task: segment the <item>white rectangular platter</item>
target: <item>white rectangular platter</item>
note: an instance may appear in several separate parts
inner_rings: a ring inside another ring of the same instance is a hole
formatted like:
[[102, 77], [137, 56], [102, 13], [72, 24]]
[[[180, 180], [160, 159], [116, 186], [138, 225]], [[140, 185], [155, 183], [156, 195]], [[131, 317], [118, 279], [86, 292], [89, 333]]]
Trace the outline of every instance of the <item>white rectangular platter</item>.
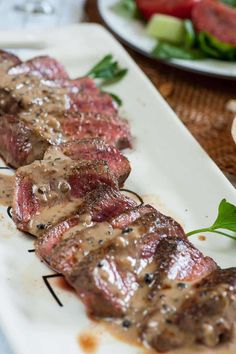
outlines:
[[[123, 114], [129, 119], [134, 139], [134, 149], [126, 153], [132, 164], [132, 172], [126, 186], [142, 195], [146, 201], [159, 205], [161, 210], [174, 217], [181, 222], [186, 231], [210, 225], [215, 218], [219, 202], [224, 198], [236, 204], [236, 191], [191, 135], [153, 86], [117, 41], [103, 28], [95, 24], [84, 24], [53, 30], [47, 30], [30, 33], [47, 42], [47, 48], [40, 50], [22, 51], [20, 54], [23, 60], [36, 55], [48, 54], [53, 56], [63, 63], [73, 78], [85, 74], [91, 66], [107, 53], [112, 53], [121, 65], [129, 69], [127, 78], [110, 89], [123, 99]], [[86, 316], [83, 305], [73, 293], [64, 290], [51, 281], [57, 294], [64, 306], [59, 307], [44, 284], [42, 276], [53, 273], [28, 250], [33, 248], [33, 238], [18, 232], [8, 215], [6, 206], [0, 208], [0, 326], [14, 354], [84, 354], [78, 342], [78, 336], [82, 333], [92, 332], [97, 336], [98, 342], [96, 354], [143, 354], [141, 349], [117, 340], [98, 324], [92, 323]], [[204, 242], [195, 237], [191, 239], [204, 253], [213, 257], [223, 267], [236, 266], [236, 243], [210, 234]], [[23, 40], [29, 33], [17, 31]]]

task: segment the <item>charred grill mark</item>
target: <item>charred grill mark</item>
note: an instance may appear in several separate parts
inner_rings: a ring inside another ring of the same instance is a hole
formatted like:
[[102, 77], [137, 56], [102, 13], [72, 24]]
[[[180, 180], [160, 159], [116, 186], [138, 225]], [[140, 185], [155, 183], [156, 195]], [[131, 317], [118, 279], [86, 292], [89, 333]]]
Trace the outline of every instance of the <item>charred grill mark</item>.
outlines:
[[141, 196], [137, 193], [128, 189], [120, 189], [120, 191], [127, 192], [131, 194], [132, 194], [137, 197], [140, 202], [140, 203], [139, 207], [140, 206], [144, 204], [144, 202]]
[[52, 275], [48, 275], [42, 276], [44, 282], [47, 288], [52, 296], [60, 307], [63, 307], [63, 305], [53, 289], [48, 279], [59, 277], [63, 277], [63, 275], [61, 274], [50, 274]]
[[12, 219], [12, 208], [10, 205], [7, 209], [8, 216]]

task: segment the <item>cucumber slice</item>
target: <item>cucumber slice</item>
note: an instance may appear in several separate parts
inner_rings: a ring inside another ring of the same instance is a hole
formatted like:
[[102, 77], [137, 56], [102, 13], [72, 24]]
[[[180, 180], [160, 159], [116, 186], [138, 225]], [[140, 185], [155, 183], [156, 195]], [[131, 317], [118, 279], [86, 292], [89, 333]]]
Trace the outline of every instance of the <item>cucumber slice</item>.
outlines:
[[158, 14], [153, 16], [152, 17], [148, 23], [146, 30], [147, 34], [160, 40], [162, 40], [170, 42], [174, 44], [180, 44], [184, 42], [185, 36], [185, 32], [184, 21], [172, 16], [162, 15]]

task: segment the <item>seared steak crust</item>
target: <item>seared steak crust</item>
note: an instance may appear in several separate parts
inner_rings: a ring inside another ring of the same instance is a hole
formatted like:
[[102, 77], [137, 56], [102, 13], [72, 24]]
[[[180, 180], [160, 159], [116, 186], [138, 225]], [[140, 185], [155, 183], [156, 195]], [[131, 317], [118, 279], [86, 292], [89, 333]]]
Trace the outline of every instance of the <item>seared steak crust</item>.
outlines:
[[[171, 219], [157, 212], [152, 212], [140, 218], [123, 230], [110, 240], [106, 241], [102, 247], [92, 251], [86, 256], [82, 258], [78, 257], [78, 264], [75, 264], [73, 269], [65, 272], [66, 278], [75, 289], [86, 305], [89, 311], [97, 316], [104, 317], [111, 316], [109, 317], [123, 316], [128, 310], [132, 298], [139, 287], [138, 278], [147, 265], [152, 262], [158, 245], [162, 237], [166, 237], [166, 232], [169, 237], [176, 235], [176, 229], [183, 231], [178, 224], [173, 222], [173, 227], [169, 227]], [[165, 227], [160, 228], [159, 221], [165, 219]]]
[[[130, 214], [130, 220], [126, 219], [126, 225], [124, 229], [124, 223], [118, 224], [117, 222], [114, 228], [113, 222], [116, 218], [111, 217], [117, 213], [117, 207], [112, 209], [110, 215], [100, 220], [100, 224], [91, 223], [91, 217], [86, 219], [87, 223], [83, 222], [84, 227], [81, 227], [81, 219], [84, 220], [85, 218], [77, 216], [64, 221], [70, 225], [61, 232], [61, 233], [54, 232], [56, 227], [49, 231], [46, 235], [42, 235], [42, 238], [37, 241], [36, 245], [37, 253], [41, 252], [41, 258], [47, 261], [52, 267], [56, 271], [64, 273], [69, 273], [83, 258], [85, 254], [89, 254], [93, 250], [100, 248], [105, 242], [114, 238], [120, 234], [120, 229], [125, 234], [134, 220], [132, 215], [133, 207], [132, 202], [127, 205], [127, 203], [123, 203], [123, 210], [130, 209], [124, 213], [128, 216]], [[118, 209], [122, 210], [122, 204]], [[61, 225], [65, 225], [65, 223], [61, 223]], [[60, 234], [60, 239], [58, 236]]]
[[54, 151], [59, 151], [69, 157], [73, 160], [86, 160], [90, 161], [101, 160], [105, 161], [108, 165], [110, 170], [118, 180], [120, 186], [122, 186], [129, 175], [131, 170], [129, 162], [126, 157], [119, 152], [115, 147], [107, 144], [100, 138], [96, 138], [92, 139], [87, 139], [77, 140], [70, 142], [65, 143], [60, 145], [56, 147], [52, 147], [48, 149], [45, 154], [45, 159], [49, 155], [55, 154]]
[[77, 212], [76, 214], [65, 219], [51, 228], [45, 233], [43, 233], [36, 243], [36, 247], [37, 253], [40, 257], [48, 262], [52, 254], [52, 249], [59, 244], [62, 240], [67, 239], [73, 236], [78, 239], [79, 244], [80, 242], [80, 238], [81, 230], [94, 226], [95, 222], [100, 222], [108, 221], [114, 217], [135, 207], [136, 203], [122, 194], [116, 189], [104, 184], [102, 184], [91, 192], [85, 195], [83, 203], [77, 208]]
[[228, 269], [216, 269], [201, 281], [195, 285], [192, 295], [184, 301], [177, 315], [176, 322], [182, 331], [192, 337], [194, 342], [203, 344], [207, 346], [213, 347], [220, 343], [227, 342], [232, 339], [234, 324], [236, 317], [236, 307], [235, 303], [236, 295], [236, 268], [232, 268]]
[[44, 229], [57, 222], [63, 217], [69, 216], [82, 202], [85, 195], [100, 184], [108, 184], [114, 188], [118, 187], [116, 179], [109, 171], [107, 164], [103, 161], [86, 162], [79, 162], [68, 159], [63, 160], [59, 158], [52, 161], [45, 160], [37, 161], [30, 165], [18, 169], [16, 173], [15, 181], [15, 190], [13, 204], [13, 219], [19, 229], [31, 233], [36, 236], [40, 234]]
[[17, 65], [21, 63], [21, 61], [18, 57], [11, 53], [1, 50], [0, 51], [0, 71], [6, 71], [8, 70], [13, 66]]
[[1, 136], [0, 153], [4, 158], [7, 164], [13, 166], [11, 167], [16, 167], [28, 164], [35, 160], [42, 159], [44, 152], [49, 146], [49, 142], [41, 137], [35, 130], [28, 126], [21, 120], [17, 116], [13, 115], [5, 114], [0, 117], [0, 134]]

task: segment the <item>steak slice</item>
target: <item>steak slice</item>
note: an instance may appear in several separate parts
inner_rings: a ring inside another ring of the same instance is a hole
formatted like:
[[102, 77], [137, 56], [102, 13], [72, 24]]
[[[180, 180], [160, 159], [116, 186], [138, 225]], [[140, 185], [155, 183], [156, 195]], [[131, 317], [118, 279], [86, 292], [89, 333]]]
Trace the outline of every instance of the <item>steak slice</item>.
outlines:
[[[74, 225], [69, 225], [67, 229], [63, 229], [60, 235], [60, 239], [55, 236], [56, 233], [59, 234], [58, 229], [53, 233], [51, 233], [51, 238], [46, 239], [43, 234], [42, 238], [43, 242], [47, 248], [46, 250], [41, 247], [43, 257], [52, 268], [58, 272], [66, 273], [70, 273], [75, 266], [82, 260], [84, 256], [102, 246], [106, 241], [110, 240], [120, 234], [120, 230], [122, 230], [124, 234], [130, 232], [128, 226], [138, 218], [148, 213], [152, 207], [148, 206], [142, 206], [131, 208], [132, 202], [128, 206], [124, 204], [124, 208], [129, 209], [120, 215], [126, 215], [126, 221], [125, 228], [123, 221], [120, 225], [116, 220], [115, 227], [113, 225], [113, 221], [118, 219], [117, 218], [113, 218], [115, 209], [113, 208], [111, 215], [105, 219], [100, 220], [100, 224], [91, 223], [87, 228], [81, 226], [81, 219], [74, 220], [75, 218], [68, 219], [67, 222], [74, 221]], [[136, 215], [136, 219], [134, 219], [134, 214]], [[37, 244], [41, 241], [38, 239]], [[45, 255], [49, 257], [45, 259]]]
[[[76, 214], [62, 221], [45, 232], [39, 237], [36, 243], [37, 254], [43, 259], [50, 263], [49, 261], [51, 256], [52, 249], [64, 240], [74, 236], [79, 238], [80, 231], [88, 227], [93, 227], [95, 222], [102, 222], [107, 221], [116, 216], [136, 206], [136, 203], [117, 190], [107, 185], [100, 185], [94, 190], [86, 195], [83, 202], [77, 210]], [[96, 232], [94, 232], [94, 237], [96, 237]], [[112, 227], [110, 227], [111, 231]]]
[[54, 160], [48, 160], [36, 161], [30, 165], [17, 169], [15, 177], [15, 190], [13, 202], [13, 219], [19, 229], [30, 233], [37, 236], [46, 228], [73, 213], [76, 209], [83, 201], [85, 194], [96, 188], [100, 183], [108, 184], [114, 188], [118, 187], [117, 182], [113, 175], [110, 173], [107, 165], [104, 161], [84, 162], [73, 161], [68, 158], [64, 159], [58, 158]]
[[16, 75], [10, 75], [1, 71], [0, 94], [1, 101], [0, 106], [2, 113], [8, 113], [17, 114], [23, 111], [32, 111], [32, 113], [37, 113], [42, 112], [53, 113], [61, 115], [68, 111], [76, 113], [81, 112], [103, 113], [109, 115], [118, 113], [110, 95], [101, 92], [90, 78], [83, 78], [75, 80], [63, 79], [53, 81], [40, 77], [34, 76], [27, 72], [23, 72]]
[[[162, 352], [177, 348], [186, 344], [190, 344], [190, 334], [186, 336], [179, 323], [187, 314], [184, 307], [185, 302], [193, 305], [192, 296], [195, 291], [195, 284], [211, 274], [217, 269], [216, 263], [210, 258], [205, 256], [198, 250], [186, 239], [177, 237], [175, 238], [163, 238], [159, 243], [156, 249], [155, 257], [151, 266], [147, 273], [143, 274], [143, 283], [146, 287], [139, 290], [143, 295], [142, 300], [137, 318], [132, 319], [132, 314], [129, 314], [135, 325], [139, 327], [139, 332], [142, 340], [158, 351]], [[137, 306], [134, 301], [133, 306]]]
[[[86, 138], [102, 137], [108, 143], [119, 148], [131, 147], [131, 134], [127, 122], [118, 117], [116, 113], [112, 115], [108, 114], [98, 114], [94, 112], [88, 113], [80, 113], [73, 111], [73, 103], [70, 92], [71, 88], [65, 87], [59, 87], [57, 83], [52, 81], [48, 81], [27, 74], [11, 75], [2, 73], [0, 85], [0, 112], [2, 115], [0, 128], [3, 135], [7, 130], [6, 138], [0, 148], [1, 155], [14, 167], [18, 167], [34, 161], [35, 157], [39, 159], [43, 159], [43, 154], [49, 145], [57, 145], [69, 141]], [[11, 149], [9, 150], [8, 141], [15, 142], [18, 150], [11, 156]], [[82, 85], [92, 86], [91, 80], [81, 79]], [[19, 130], [24, 132], [24, 139], [19, 138]], [[42, 142], [42, 146], [38, 146], [37, 141]], [[14, 118], [9, 119], [9, 116], [14, 116]]]
[[[138, 280], [141, 273], [153, 259], [156, 251], [157, 246], [161, 239], [167, 235], [173, 238], [177, 233], [179, 237], [185, 237], [184, 233], [180, 225], [156, 211], [145, 215], [123, 230], [110, 240], [105, 242], [103, 246], [90, 252], [81, 259], [80, 256], [78, 263], [74, 265], [73, 269], [68, 271], [63, 272], [71, 286], [73, 286], [87, 307], [88, 311], [95, 316], [104, 317], [121, 317], [125, 315], [129, 308], [132, 298], [139, 288]], [[160, 220], [164, 221], [163, 227], [160, 227]]]
[[[58, 145], [70, 141], [82, 139], [86, 136], [86, 138], [95, 138], [99, 133], [95, 127], [99, 126], [104, 140], [114, 146], [116, 144], [119, 148], [126, 146], [122, 143], [127, 143], [131, 140], [130, 133], [127, 123], [117, 118], [109, 123], [109, 117], [105, 116], [100, 119], [93, 114], [89, 114], [79, 115], [80, 118], [70, 120], [65, 117], [60, 118], [46, 113], [42, 113], [33, 119], [31, 113], [23, 113], [19, 115], [7, 114], [1, 115], [0, 126], [0, 132], [4, 138], [0, 147], [0, 153], [7, 163], [16, 168], [30, 163], [37, 159], [43, 159], [44, 153], [50, 145]], [[129, 172], [128, 161], [114, 149], [114, 151], [104, 144], [104, 148], [100, 142], [98, 145], [100, 155], [109, 160], [109, 164], [116, 173], [116, 175], [121, 174], [119, 177], [120, 185], [127, 177]], [[90, 145], [91, 156], [95, 157], [95, 152], [93, 152], [93, 144]], [[72, 148], [75, 151], [76, 142]], [[82, 145], [78, 148], [82, 150]], [[117, 161], [117, 166], [114, 165]], [[63, 127], [67, 125], [66, 129]], [[65, 150], [69, 151], [67, 147]], [[112, 163], [112, 157], [114, 160]]]
[[152, 206], [148, 205], [142, 205], [144, 204], [141, 205], [136, 207], [129, 210], [128, 211], [121, 214], [114, 218], [110, 221], [113, 228], [117, 228], [125, 230], [126, 228], [129, 229], [129, 225], [133, 223], [138, 219], [148, 214], [153, 213], [156, 211]]
[[81, 93], [87, 93], [91, 95], [96, 95], [100, 93], [101, 92], [99, 88], [97, 86], [94, 80], [89, 77], [80, 77], [82, 78], [72, 79], [59, 79], [55, 80], [57, 86], [68, 89], [68, 93], [73, 96], [75, 100], [77, 98], [76, 94]]
[[108, 164], [110, 170], [118, 180], [121, 187], [129, 175], [131, 170], [129, 162], [126, 157], [119, 152], [116, 148], [105, 143], [102, 139], [98, 138], [92, 138], [90, 139], [77, 140], [75, 141], [66, 143], [56, 147], [51, 147], [47, 150], [45, 154], [45, 158], [50, 155], [55, 155], [55, 150], [64, 154], [69, 157], [73, 160], [84, 160], [88, 161], [103, 160]]
[[0, 132], [1, 138], [0, 151], [0, 155], [4, 157], [6, 163], [13, 167], [17, 167], [28, 164], [34, 161], [42, 158], [45, 151], [49, 147], [49, 142], [45, 139], [29, 124], [25, 124], [24, 120], [20, 119], [17, 115], [1, 115], [0, 122]]
[[214, 347], [219, 344], [230, 341], [233, 337], [234, 323], [236, 319], [236, 307], [235, 303], [236, 289], [236, 268], [222, 269], [218, 268], [193, 287], [191, 295], [183, 303], [176, 317], [176, 323], [179, 327], [186, 335], [191, 337], [192, 342], [203, 344], [210, 347]]
[[116, 114], [112, 116], [108, 115], [92, 113], [81, 113], [76, 115], [68, 115], [67, 119], [64, 119], [61, 123], [62, 130], [66, 136], [68, 136], [70, 140], [85, 139], [95, 137], [101, 138], [107, 143], [116, 147], [119, 149], [131, 148], [132, 144], [131, 140], [131, 135], [129, 127], [128, 122], [125, 120], [120, 119]]
[[47, 79], [48, 80], [67, 79], [69, 78], [68, 74], [64, 68], [61, 63], [60, 63], [55, 59], [51, 57], [47, 56], [37, 56], [39, 57], [34, 57], [34, 58], [22, 63], [15, 63], [18, 65], [14, 65], [16, 66], [10, 68], [8, 72], [10, 75], [29, 74]]
[[60, 87], [53, 81], [47, 81], [41, 78], [33, 76], [29, 74], [10, 75], [6, 73], [1, 73], [0, 90], [0, 107], [1, 113], [12, 114], [16, 115], [22, 112], [31, 112], [31, 120], [39, 118], [40, 113], [45, 112], [48, 114], [63, 114], [71, 108], [70, 99], [68, 95], [68, 91], [66, 88]]
[[0, 51], [0, 71], [6, 71], [13, 66], [17, 65], [21, 63], [21, 61], [18, 57], [11, 53], [1, 50]]
[[99, 91], [98, 93], [90, 92], [87, 90], [80, 92], [76, 95], [72, 94], [70, 96], [72, 103], [72, 110], [75, 112], [99, 113], [103, 114], [112, 115], [117, 114], [117, 108], [112, 98], [109, 94]]
[[[106, 93], [102, 93], [96, 86], [94, 81], [89, 78], [85, 78], [70, 80], [68, 75], [63, 66], [55, 59], [48, 56], [39, 56], [22, 63], [17, 61], [15, 66], [10, 68], [8, 72], [9, 75], [18, 75], [27, 74], [48, 80], [56, 81], [57, 87], [68, 87], [73, 103], [73, 111], [80, 112], [91, 112], [113, 114], [117, 112], [113, 101], [110, 95]], [[8, 53], [5, 53], [6, 58], [10, 56]]]

